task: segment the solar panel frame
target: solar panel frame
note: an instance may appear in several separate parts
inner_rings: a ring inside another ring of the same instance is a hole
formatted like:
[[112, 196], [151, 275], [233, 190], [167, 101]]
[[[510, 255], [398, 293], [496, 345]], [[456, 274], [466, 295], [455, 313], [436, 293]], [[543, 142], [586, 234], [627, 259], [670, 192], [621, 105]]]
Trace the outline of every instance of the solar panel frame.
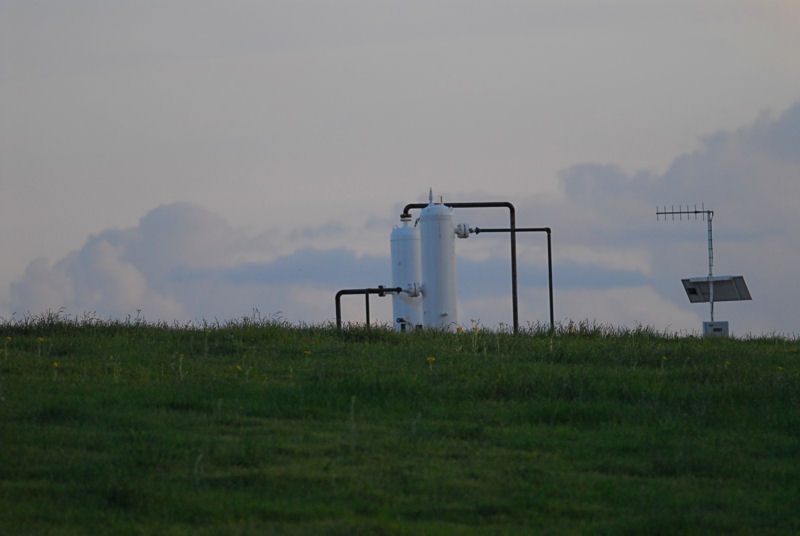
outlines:
[[712, 277], [699, 277], [682, 279], [682, 283], [689, 299], [691, 303], [705, 303], [710, 301], [710, 286], [709, 281], [713, 282], [714, 298], [714, 302], [752, 300], [752, 298], [743, 276], [716, 276]]

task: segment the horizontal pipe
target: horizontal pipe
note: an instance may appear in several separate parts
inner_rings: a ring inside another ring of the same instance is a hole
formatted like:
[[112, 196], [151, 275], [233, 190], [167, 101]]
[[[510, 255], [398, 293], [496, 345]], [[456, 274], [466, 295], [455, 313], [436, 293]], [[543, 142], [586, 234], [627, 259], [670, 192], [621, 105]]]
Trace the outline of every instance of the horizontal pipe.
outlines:
[[403, 289], [400, 287], [384, 287], [380, 285], [375, 288], [347, 289], [340, 290], [336, 293], [335, 300], [336, 324], [338, 329], [341, 329], [341, 297], [345, 295], [365, 295], [366, 305], [366, 313], [367, 325], [369, 325], [369, 294], [376, 294], [380, 296], [384, 296], [387, 294], [393, 294], [400, 293]]
[[[479, 228], [475, 227], [477, 228], [472, 229], [475, 234], [484, 233], [490, 233], [511, 232], [511, 228]], [[549, 234], [552, 232], [550, 227], [527, 227], [523, 228], [517, 227], [514, 232], [545, 232]]]
[[[489, 202], [468, 202], [442, 203], [446, 206], [454, 208], [508, 208], [513, 215], [515, 213], [515, 209], [512, 203], [504, 201], [491, 201]], [[409, 209], [421, 209], [427, 207], [429, 203], [409, 203], [404, 208], [401, 216], [410, 216]]]

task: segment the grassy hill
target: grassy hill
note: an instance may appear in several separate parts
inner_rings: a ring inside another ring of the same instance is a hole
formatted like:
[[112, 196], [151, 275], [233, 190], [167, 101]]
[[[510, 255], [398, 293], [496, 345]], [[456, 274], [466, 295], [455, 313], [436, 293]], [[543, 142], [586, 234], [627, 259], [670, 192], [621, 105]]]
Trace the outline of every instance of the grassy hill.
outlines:
[[665, 337], [647, 330], [624, 331], [581, 326], [551, 335], [537, 328], [518, 336], [474, 327], [461, 333], [425, 332], [402, 334], [383, 329], [300, 327], [265, 321], [196, 327], [67, 320], [50, 316], [0, 324], [0, 534], [193, 534], [798, 534], [800, 523], [800, 342], [776, 338], [737, 340]]

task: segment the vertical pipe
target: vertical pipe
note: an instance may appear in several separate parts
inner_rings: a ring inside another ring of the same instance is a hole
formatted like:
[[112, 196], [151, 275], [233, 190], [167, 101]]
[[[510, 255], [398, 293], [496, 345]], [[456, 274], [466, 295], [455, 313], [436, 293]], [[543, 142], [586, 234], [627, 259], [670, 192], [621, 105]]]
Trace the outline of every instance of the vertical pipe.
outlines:
[[708, 273], [710, 310], [710, 318], [711, 322], [714, 322], [714, 287], [712, 278], [713, 276], [713, 253], [712, 230], [712, 226], [713, 212], [709, 211], [708, 214], [708, 265], [709, 269]]
[[554, 330], [554, 320], [553, 297], [553, 288], [552, 265], [551, 233], [550, 229], [548, 227], [547, 232], [548, 263], [549, 300], [549, 304], [550, 322], [551, 334]]
[[342, 293], [337, 291], [335, 298], [335, 307], [336, 321], [337, 329], [341, 329], [342, 325], [341, 314], [341, 299]]
[[509, 202], [510, 233], [511, 237], [510, 241], [511, 255], [512, 301], [513, 329], [515, 334], [519, 332], [518, 313], [518, 296], [517, 271], [516, 248], [516, 236], [515, 209]]
[[370, 308], [369, 297], [369, 293], [365, 293], [365, 299], [366, 321], [366, 327], [368, 328], [370, 325]]

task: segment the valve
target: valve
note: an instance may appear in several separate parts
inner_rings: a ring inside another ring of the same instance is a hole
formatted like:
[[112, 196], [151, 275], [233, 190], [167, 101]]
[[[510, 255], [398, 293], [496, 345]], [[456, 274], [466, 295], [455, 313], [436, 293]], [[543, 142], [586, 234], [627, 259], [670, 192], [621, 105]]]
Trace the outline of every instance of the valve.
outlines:
[[464, 239], [469, 237], [470, 231], [468, 224], [462, 223], [455, 226], [455, 233], [458, 238]]
[[417, 297], [421, 295], [421, 287], [416, 283], [411, 283], [404, 289], [401, 291], [409, 297]]

